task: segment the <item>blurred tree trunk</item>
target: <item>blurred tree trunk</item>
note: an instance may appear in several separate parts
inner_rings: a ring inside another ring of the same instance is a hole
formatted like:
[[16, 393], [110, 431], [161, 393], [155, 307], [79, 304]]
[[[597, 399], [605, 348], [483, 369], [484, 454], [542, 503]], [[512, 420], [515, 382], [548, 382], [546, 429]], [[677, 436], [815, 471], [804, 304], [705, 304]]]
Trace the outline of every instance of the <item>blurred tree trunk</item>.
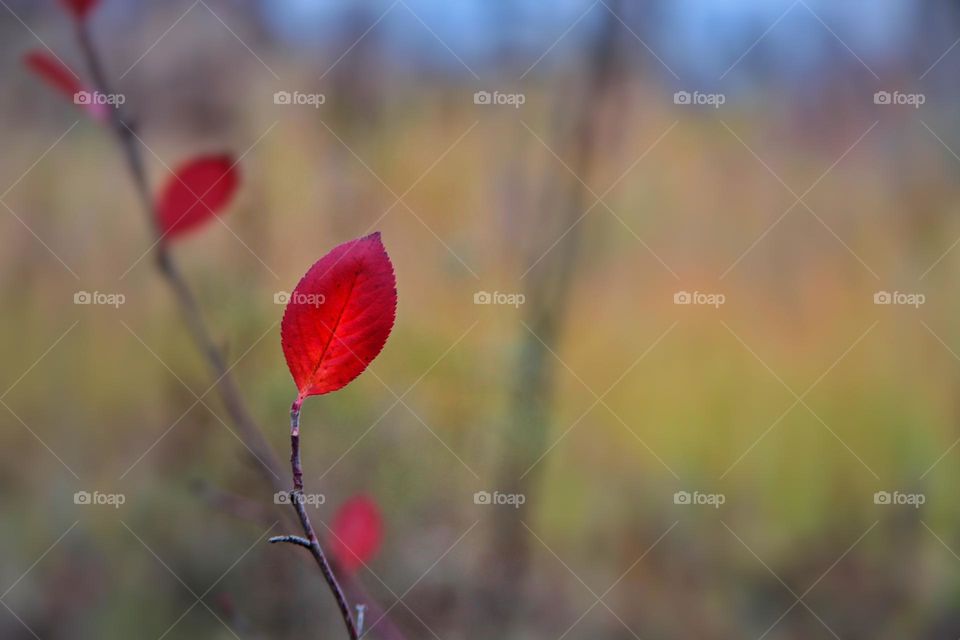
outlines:
[[[524, 606], [524, 585], [530, 557], [530, 535], [524, 526], [535, 503], [540, 467], [530, 468], [549, 446], [550, 414], [553, 402], [555, 365], [551, 351], [558, 343], [582, 244], [584, 220], [573, 226], [594, 201], [585, 185], [557, 162], [542, 198], [542, 220], [534, 226], [538, 240], [527, 265], [539, 259], [559, 236], [573, 228], [530, 273], [526, 296], [524, 322], [536, 336], [524, 330], [520, 338], [509, 406], [509, 415], [503, 435], [496, 491], [526, 495], [526, 502], [518, 508], [493, 510], [490, 537], [478, 580], [479, 594], [473, 603], [478, 620], [474, 628], [483, 629], [483, 636], [503, 640], [513, 636], [516, 621]], [[621, 23], [608, 11], [590, 49], [585, 81], [572, 113], [573, 121], [556, 150], [576, 175], [586, 182], [596, 163], [602, 138], [602, 124], [599, 115], [617, 76], [616, 43]], [[618, 11], [618, 3], [611, 3], [612, 11]]]

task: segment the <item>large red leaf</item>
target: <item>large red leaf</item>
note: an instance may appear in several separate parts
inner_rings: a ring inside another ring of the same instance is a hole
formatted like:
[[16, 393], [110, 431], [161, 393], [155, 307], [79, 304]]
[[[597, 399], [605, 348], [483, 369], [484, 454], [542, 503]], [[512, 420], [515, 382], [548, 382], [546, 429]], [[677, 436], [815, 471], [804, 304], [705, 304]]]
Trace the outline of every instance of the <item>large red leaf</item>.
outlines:
[[222, 154], [198, 157], [179, 167], [168, 181], [158, 200], [157, 207], [158, 222], [161, 233], [168, 239], [197, 228], [217, 215], [231, 200], [239, 183], [239, 173], [231, 156]]
[[337, 246], [312, 266], [296, 287], [288, 302], [281, 325], [282, 346], [287, 363], [299, 391], [298, 400], [314, 395], [324, 394], [342, 388], [358, 376], [381, 351], [393, 327], [397, 301], [396, 281], [393, 267], [378, 232]]
[[331, 527], [330, 550], [338, 566], [347, 573], [353, 573], [373, 558], [381, 546], [383, 535], [383, 523], [379, 508], [374, 500], [366, 496], [357, 496], [344, 503], [335, 514]]
[[61, 0], [61, 2], [70, 13], [79, 20], [84, 20], [93, 8], [94, 9], [98, 4], [100, 0]]
[[39, 76], [42, 80], [83, 109], [96, 119], [101, 121], [107, 119], [109, 106], [102, 104], [94, 103], [91, 101], [77, 101], [77, 94], [86, 93], [89, 97], [93, 92], [84, 86], [76, 75], [53, 55], [43, 50], [34, 50], [27, 53], [23, 60], [27, 68]]

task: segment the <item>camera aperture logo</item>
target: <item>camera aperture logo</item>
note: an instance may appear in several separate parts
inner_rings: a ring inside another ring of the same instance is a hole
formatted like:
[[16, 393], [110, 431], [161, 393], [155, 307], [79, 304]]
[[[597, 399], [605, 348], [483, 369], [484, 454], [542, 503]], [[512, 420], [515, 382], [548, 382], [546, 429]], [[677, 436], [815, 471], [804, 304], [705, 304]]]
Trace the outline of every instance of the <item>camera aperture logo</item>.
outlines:
[[125, 295], [121, 293], [109, 293], [96, 291], [92, 292], [82, 291], [77, 291], [73, 297], [74, 304], [81, 305], [97, 305], [112, 306], [116, 308], [125, 303]]
[[714, 494], [697, 491], [690, 492], [686, 491], [676, 491], [673, 496], [673, 502], [677, 505], [686, 505], [711, 506], [717, 509], [726, 502], [725, 494], [719, 493]]
[[110, 106], [114, 108], [118, 108], [126, 102], [126, 98], [124, 94], [114, 94], [102, 93], [98, 91], [89, 91], [81, 90], [73, 94], [73, 102], [77, 105], [97, 105]]
[[518, 494], [502, 493], [498, 491], [489, 492], [480, 490], [474, 493], [473, 500], [475, 505], [494, 505], [498, 506], [503, 505], [511, 506], [517, 509], [526, 502], [526, 496], [523, 494]]
[[280, 305], [295, 304], [300, 304], [318, 307], [325, 303], [325, 296], [322, 294], [306, 294], [298, 292], [291, 293], [284, 291], [279, 291], [274, 293], [273, 298], [274, 304]]
[[515, 293], [479, 291], [474, 293], [473, 300], [475, 305], [501, 305], [512, 306], [516, 308], [525, 303], [525, 295], [521, 293]]
[[273, 96], [273, 102], [277, 105], [306, 106], [311, 106], [317, 109], [326, 102], [326, 96], [322, 93], [306, 93], [298, 91], [288, 92], [290, 91], [276, 91]]
[[126, 502], [125, 494], [119, 493], [104, 493], [97, 491], [90, 492], [81, 490], [74, 493], [73, 500], [75, 505], [102, 505], [111, 506], [117, 509]]
[[725, 303], [726, 299], [725, 295], [721, 293], [708, 293], [696, 291], [692, 292], [684, 291], [679, 291], [673, 294], [674, 304], [681, 305], [694, 305], [711, 306], [718, 308]]
[[926, 96], [922, 93], [905, 93], [898, 91], [888, 92], [890, 91], [879, 91], [874, 94], [874, 104], [879, 105], [888, 105], [911, 106], [918, 110], [926, 101]]
[[924, 294], [920, 293], [912, 293], [896, 291], [891, 292], [885, 291], [878, 291], [874, 293], [873, 300], [875, 305], [890, 305], [911, 306], [918, 308], [925, 303], [926, 299]]
[[902, 505], [911, 506], [918, 510], [926, 501], [926, 496], [922, 493], [903, 493], [899, 491], [887, 492], [889, 491], [878, 491], [874, 493], [873, 502], [877, 505], [889, 505], [900, 506]]
[[498, 91], [489, 92], [481, 90], [474, 93], [473, 98], [474, 104], [479, 105], [501, 105], [512, 106], [518, 109], [527, 101], [524, 93], [505, 93]]
[[316, 507], [325, 504], [325, 495], [318, 493], [295, 493], [279, 491], [274, 494], [273, 503], [280, 505], [292, 504], [295, 499], [302, 505]]
[[722, 93], [705, 93], [697, 91], [691, 92], [681, 90], [674, 93], [673, 98], [674, 105], [683, 105], [710, 106], [718, 110], [726, 101], [726, 96]]

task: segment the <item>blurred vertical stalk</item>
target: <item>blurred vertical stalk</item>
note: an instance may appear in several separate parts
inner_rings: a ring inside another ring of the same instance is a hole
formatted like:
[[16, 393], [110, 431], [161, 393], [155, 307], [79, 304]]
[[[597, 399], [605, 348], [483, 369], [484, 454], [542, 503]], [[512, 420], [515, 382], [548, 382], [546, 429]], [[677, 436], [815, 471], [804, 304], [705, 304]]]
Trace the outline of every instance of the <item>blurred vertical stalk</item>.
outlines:
[[[570, 230], [544, 260], [530, 273], [525, 306], [527, 331], [521, 336], [510, 394], [509, 415], [503, 435], [496, 489], [502, 492], [524, 494], [527, 499], [518, 509], [494, 509], [492, 528], [480, 583], [480, 593], [475, 605], [485, 628], [484, 636], [500, 640], [510, 637], [524, 602], [524, 585], [529, 563], [530, 537], [524, 526], [538, 489], [539, 466], [531, 467], [547, 447], [555, 388], [555, 369], [551, 352], [558, 343], [583, 242], [583, 224], [576, 223], [593, 201], [588, 187], [560, 166], [544, 183], [549, 189], [542, 194], [543, 224], [534, 225], [545, 243], [535, 244], [531, 264], [545, 253], [556, 237]], [[610, 9], [589, 48], [584, 83], [558, 152], [569, 164], [571, 170], [585, 182], [593, 172], [600, 152], [603, 128], [599, 114], [604, 101], [609, 99], [617, 74], [617, 38], [620, 30], [618, 2], [610, 2]], [[544, 235], [543, 228], [553, 229], [554, 233]]]
[[[153, 234], [156, 238], [155, 249], [158, 269], [172, 289], [185, 323], [197, 347], [210, 367], [225, 407], [248, 445], [252, 464], [260, 470], [277, 492], [287, 490], [278, 473], [280, 467], [279, 460], [249, 410], [227, 364], [222, 349], [216, 344], [204, 319], [194, 294], [170, 253], [157, 222], [158, 218], [143, 159], [135, 132], [119, 107], [110, 109], [109, 125], [119, 142]], [[86, 23], [82, 21], [78, 23], [78, 38], [97, 91], [109, 94], [111, 89], [98, 53]]]

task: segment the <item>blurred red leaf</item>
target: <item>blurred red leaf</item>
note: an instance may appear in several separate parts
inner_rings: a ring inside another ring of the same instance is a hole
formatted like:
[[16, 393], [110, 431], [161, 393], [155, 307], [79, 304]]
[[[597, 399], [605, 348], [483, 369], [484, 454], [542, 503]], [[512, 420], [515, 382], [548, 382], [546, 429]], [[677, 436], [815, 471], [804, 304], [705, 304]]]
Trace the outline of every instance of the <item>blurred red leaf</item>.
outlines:
[[27, 53], [23, 58], [25, 66], [50, 86], [67, 97], [72, 102], [87, 112], [98, 121], [106, 120], [109, 106], [102, 104], [93, 104], [91, 100], [78, 100], [78, 94], [92, 95], [92, 91], [85, 87], [75, 73], [74, 73], [54, 56], [46, 51], [40, 50], [34, 50]]
[[157, 213], [160, 230], [167, 239], [197, 228], [217, 215], [229, 203], [239, 184], [239, 173], [231, 156], [226, 154], [197, 157], [179, 167], [168, 181], [158, 200]]
[[353, 573], [375, 556], [381, 546], [383, 535], [383, 523], [379, 507], [371, 497], [361, 495], [352, 498], [343, 504], [335, 514], [331, 527], [330, 550], [337, 564], [344, 572]]
[[362, 373], [383, 348], [394, 324], [397, 300], [396, 282], [393, 266], [382, 243], [379, 232], [339, 245], [314, 264], [300, 281], [291, 295], [284, 314], [281, 327], [282, 346], [287, 363], [299, 391], [298, 399], [330, 392], [342, 388]]
[[84, 20], [90, 12], [92, 10], [99, 4], [99, 0], [61, 0], [61, 2], [67, 10], [71, 13], [79, 20]]
[[34, 50], [27, 53], [24, 57], [25, 65], [50, 85], [72, 99], [75, 93], [81, 91], [83, 87], [78, 77], [54, 56], [42, 50]]

